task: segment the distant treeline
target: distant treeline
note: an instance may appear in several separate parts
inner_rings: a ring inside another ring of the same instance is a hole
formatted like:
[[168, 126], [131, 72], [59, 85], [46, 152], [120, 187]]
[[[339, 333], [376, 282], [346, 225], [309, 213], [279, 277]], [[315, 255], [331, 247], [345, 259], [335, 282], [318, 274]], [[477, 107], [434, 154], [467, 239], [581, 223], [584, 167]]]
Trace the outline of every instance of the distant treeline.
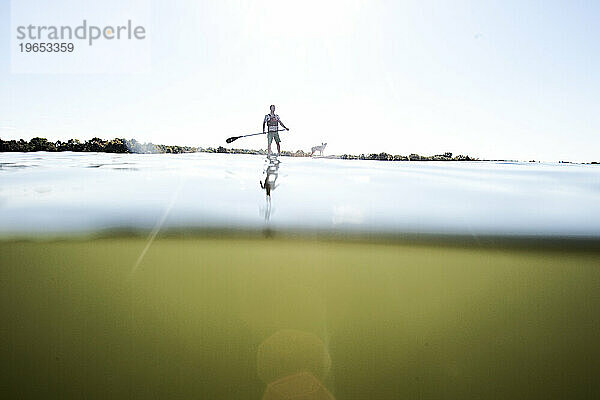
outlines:
[[369, 155], [362, 154], [357, 156], [345, 154], [339, 157], [342, 159], [374, 160], [383, 161], [478, 161], [478, 159], [465, 155], [458, 155], [454, 156], [450, 151], [440, 155], [426, 156], [422, 156], [418, 154], [410, 154], [409, 156], [393, 155], [384, 152], [377, 154], [367, 154]]
[[[35, 137], [28, 141], [22, 139], [5, 141], [0, 138], [0, 152], [33, 152], [38, 151], [59, 152], [63, 151], [86, 152], [127, 153], [147, 154], [170, 153], [174, 154], [199, 152], [214, 153], [245, 154], [266, 155], [267, 150], [228, 149], [221, 146], [214, 148], [201, 148], [185, 146], [176, 146], [158, 145], [151, 143], [141, 143], [133, 139], [116, 138], [111, 140], [96, 138], [81, 142], [77, 139], [70, 139], [64, 142], [60, 141], [52, 142], [44, 138]], [[472, 161], [479, 160], [466, 155], [460, 155], [454, 156], [449, 152], [440, 155], [428, 156], [423, 156], [416, 154], [410, 154], [409, 156], [393, 155], [384, 152], [377, 154], [370, 154], [329, 156], [329, 158], [352, 160], [404, 161]], [[282, 151], [282, 155], [294, 157], [309, 157], [310, 153], [300, 150], [294, 151]]]
[[198, 151], [196, 147], [158, 145], [150, 143], [141, 143], [133, 139], [116, 138], [111, 140], [105, 140], [96, 137], [81, 143], [78, 139], [70, 139], [64, 142], [60, 141], [52, 142], [44, 138], [34, 137], [29, 142], [22, 139], [18, 140], [9, 140], [7, 141], [0, 139], [0, 152], [33, 152], [38, 151], [59, 152], [63, 151], [84, 152], [128, 153], [154, 154], [161, 153], [189, 153]]
[[[450, 151], [440, 155], [427, 156], [423, 156], [416, 154], [410, 154], [409, 156], [393, 155], [384, 152], [377, 154], [373, 153], [369, 154], [351, 155], [347, 154], [332, 156], [328, 156], [327, 158], [343, 159], [348, 160], [366, 160], [389, 161], [478, 161], [479, 159], [471, 157], [467, 155], [460, 155], [454, 156]], [[228, 149], [220, 146], [217, 148], [200, 148], [197, 150], [203, 152], [216, 153], [243, 154], [252, 154], [267, 155], [267, 150]], [[307, 153], [302, 150], [298, 150], [294, 152], [290, 151], [282, 151], [281, 154], [285, 156], [298, 157], [310, 157], [311, 153]]]

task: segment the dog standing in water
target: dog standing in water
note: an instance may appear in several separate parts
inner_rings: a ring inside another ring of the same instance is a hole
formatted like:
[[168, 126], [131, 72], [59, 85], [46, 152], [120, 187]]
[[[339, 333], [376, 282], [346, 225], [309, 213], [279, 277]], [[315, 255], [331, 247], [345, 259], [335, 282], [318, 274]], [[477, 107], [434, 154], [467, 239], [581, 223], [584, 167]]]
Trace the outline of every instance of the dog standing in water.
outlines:
[[323, 152], [327, 144], [328, 143], [323, 143], [319, 146], [315, 146], [311, 148], [311, 156], [313, 156], [315, 152], [319, 152], [321, 157], [323, 154]]

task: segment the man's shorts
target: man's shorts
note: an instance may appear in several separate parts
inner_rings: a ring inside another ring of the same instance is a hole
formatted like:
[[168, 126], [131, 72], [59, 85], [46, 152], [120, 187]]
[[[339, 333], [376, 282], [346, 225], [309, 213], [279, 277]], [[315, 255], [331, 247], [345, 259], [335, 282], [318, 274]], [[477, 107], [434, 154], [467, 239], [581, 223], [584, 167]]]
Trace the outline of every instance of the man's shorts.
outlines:
[[267, 132], [268, 142], [268, 143], [270, 146], [273, 140], [274, 139], [276, 143], [280, 143], [281, 141], [279, 137], [279, 135], [277, 131]]

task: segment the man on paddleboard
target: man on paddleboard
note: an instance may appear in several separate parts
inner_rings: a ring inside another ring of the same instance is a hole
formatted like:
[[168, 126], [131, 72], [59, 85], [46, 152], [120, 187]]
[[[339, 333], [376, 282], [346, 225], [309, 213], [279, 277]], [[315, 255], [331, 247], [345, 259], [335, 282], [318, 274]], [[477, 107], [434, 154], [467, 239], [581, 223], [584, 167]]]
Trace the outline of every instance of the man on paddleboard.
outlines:
[[289, 130], [283, 123], [275, 112], [275, 105], [271, 105], [269, 114], [265, 115], [263, 123], [263, 133], [265, 133], [265, 124], [268, 128], [267, 136], [268, 140], [268, 154], [271, 155], [271, 144], [274, 138], [278, 151], [278, 155], [280, 155], [280, 143], [281, 141], [278, 134], [278, 125], [280, 124], [285, 130]]

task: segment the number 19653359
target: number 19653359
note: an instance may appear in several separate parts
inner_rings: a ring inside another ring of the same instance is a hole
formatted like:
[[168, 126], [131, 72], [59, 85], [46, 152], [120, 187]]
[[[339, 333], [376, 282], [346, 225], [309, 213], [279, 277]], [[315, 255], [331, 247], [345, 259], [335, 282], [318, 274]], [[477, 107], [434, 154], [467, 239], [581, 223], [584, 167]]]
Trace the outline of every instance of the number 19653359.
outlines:
[[74, 43], [19, 43], [19, 47], [21, 52], [37, 52], [73, 52], [74, 50]]

